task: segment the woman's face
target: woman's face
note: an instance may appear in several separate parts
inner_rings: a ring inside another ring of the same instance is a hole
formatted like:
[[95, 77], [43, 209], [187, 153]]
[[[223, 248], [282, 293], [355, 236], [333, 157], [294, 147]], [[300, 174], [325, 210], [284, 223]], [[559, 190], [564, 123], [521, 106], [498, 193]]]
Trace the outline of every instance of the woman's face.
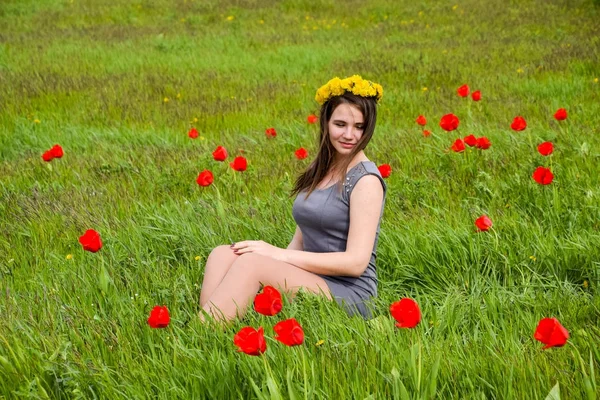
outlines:
[[364, 119], [361, 111], [356, 106], [346, 103], [342, 103], [334, 110], [328, 124], [329, 138], [337, 153], [335, 158], [349, 155], [356, 145], [362, 136], [364, 128]]

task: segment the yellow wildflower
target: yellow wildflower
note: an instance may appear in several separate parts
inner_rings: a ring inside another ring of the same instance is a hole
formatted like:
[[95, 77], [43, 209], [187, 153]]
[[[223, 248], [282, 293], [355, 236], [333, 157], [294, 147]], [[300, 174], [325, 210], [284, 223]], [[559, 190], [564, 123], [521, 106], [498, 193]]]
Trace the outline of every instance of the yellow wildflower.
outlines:
[[422, 90], [422, 91], [426, 91], [429, 89], [427, 87], [423, 87]]
[[458, 5], [455, 5], [451, 8], [454, 10], [456, 10], [458, 7]]
[[318, 341], [315, 344], [315, 346], [320, 346], [324, 344], [326, 342], [322, 339]]
[[35, 118], [33, 122], [39, 124], [41, 121], [40, 120], [36, 118], [36, 120]]
[[73, 257], [73, 255], [71, 254], [67, 254], [66, 257], [67, 260], [71, 260]]
[[595, 78], [594, 81], [594, 83], [598, 83], [599, 82], [599, 78]]
[[260, 19], [262, 20], [259, 20], [260, 25], [261, 24], [264, 24], [264, 20]]
[[521, 68], [518, 68], [517, 71], [517, 73], [522, 73], [525, 71]]
[[165, 103], [169, 102], [169, 98], [168, 97], [164, 97], [163, 102]]
[[181, 94], [179, 92], [176, 97], [179, 99], [181, 98]]
[[537, 259], [534, 255], [531, 255], [529, 258], [533, 261], [535, 262]]
[[586, 280], [584, 280], [583, 285], [584, 288], [587, 289], [589, 285], [589, 282]]
[[201, 256], [197, 255], [199, 256], [195, 256], [195, 260], [198, 261], [201, 259]]
[[193, 122], [198, 122], [198, 118], [196, 117], [194, 117], [193, 120]]
[[226, 20], [228, 21], [232, 21], [234, 18], [235, 17], [231, 15], [227, 17]]

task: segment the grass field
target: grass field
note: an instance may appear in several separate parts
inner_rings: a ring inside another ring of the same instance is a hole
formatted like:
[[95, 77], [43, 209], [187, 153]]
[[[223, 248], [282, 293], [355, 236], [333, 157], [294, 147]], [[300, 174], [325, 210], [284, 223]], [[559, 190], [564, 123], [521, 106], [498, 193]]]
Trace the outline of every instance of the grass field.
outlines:
[[[544, 399], [553, 388], [565, 399], [597, 399], [600, 386], [600, 166], [600, 7], [595, 1], [435, 1], [231, 0], [225, 1], [159, 0], [2, 0], [0, 12], [0, 398], [258, 398], [407, 399], [452, 398]], [[196, 315], [205, 259], [215, 246], [241, 240], [263, 240], [285, 249], [295, 230], [289, 194], [295, 179], [316, 154], [317, 125], [308, 124], [305, 117], [318, 111], [314, 91], [333, 77], [354, 74], [379, 83], [384, 87], [376, 132], [365, 153], [374, 163], [392, 165], [378, 248], [379, 297], [376, 320], [349, 319], [341, 308], [320, 298], [302, 295], [273, 318], [251, 312], [224, 332], [201, 324]], [[571, 334], [566, 346], [544, 350], [532, 335], [540, 318], [556, 316]], [[236, 352], [232, 336], [246, 325], [265, 328], [268, 350], [259, 358]], [[388, 309], [391, 302], [407, 296], [419, 302], [424, 318], [415, 329], [396, 329]], [[289, 348], [273, 339], [272, 325], [293, 316], [305, 327], [305, 345]], [[489, 150], [447, 151], [454, 140], [472, 133], [492, 140]], [[146, 321], [153, 305], [167, 305], [173, 319], [166, 329], [151, 329]], [[104, 245], [98, 253], [84, 252], [77, 238], [90, 227], [100, 232]], [[537, 166], [549, 166], [556, 177], [550, 185], [539, 185], [530, 177]], [[460, 118], [459, 130], [445, 133], [438, 125], [441, 116], [451, 112]], [[457, 96], [456, 89], [464, 83], [483, 94], [480, 102]], [[44, 163], [40, 155], [56, 143], [64, 148], [64, 157]], [[491, 231], [478, 233], [473, 221], [484, 213], [494, 221]], [[214, 172], [214, 184], [201, 188], [194, 180], [204, 168]], [[228, 164], [237, 154], [248, 158], [248, 170], [236, 173]], [[231, 154], [226, 163], [214, 162], [211, 153], [220, 144]], [[517, 114], [527, 119], [528, 129], [517, 133], [509, 127]], [[536, 151], [542, 141], [553, 141], [555, 153], [545, 158]], [[433, 135], [425, 137], [414, 119], [423, 114]], [[556, 121], [552, 115], [562, 106], [570, 113], [565, 121]], [[293, 152], [302, 145], [310, 157], [298, 161]], [[196, 140], [186, 136], [192, 126], [201, 133]], [[275, 138], [265, 137], [269, 126], [278, 130]]]

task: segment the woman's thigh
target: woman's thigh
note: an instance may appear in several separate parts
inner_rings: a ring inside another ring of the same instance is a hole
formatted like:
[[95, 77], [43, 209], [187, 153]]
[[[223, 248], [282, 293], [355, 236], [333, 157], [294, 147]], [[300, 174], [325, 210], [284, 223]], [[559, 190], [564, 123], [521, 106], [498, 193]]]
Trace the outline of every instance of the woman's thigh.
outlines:
[[293, 295], [302, 287], [311, 292], [318, 294], [324, 295], [329, 299], [333, 299], [326, 281], [318, 275], [295, 266], [291, 264], [262, 255], [251, 253], [244, 253], [235, 260], [228, 274], [239, 275], [247, 275], [262, 285], [270, 285]]

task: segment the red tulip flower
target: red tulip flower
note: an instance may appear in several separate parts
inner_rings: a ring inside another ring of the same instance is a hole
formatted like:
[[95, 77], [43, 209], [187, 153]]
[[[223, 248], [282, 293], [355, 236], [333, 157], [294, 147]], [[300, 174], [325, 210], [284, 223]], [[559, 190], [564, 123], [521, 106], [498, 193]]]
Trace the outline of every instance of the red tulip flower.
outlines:
[[257, 330], [251, 327], [243, 327], [234, 337], [233, 343], [238, 347], [238, 352], [243, 352], [248, 355], [257, 356], [265, 352], [267, 347], [264, 337], [264, 331], [262, 326]]
[[419, 115], [416, 120], [416, 123], [421, 126], [425, 126], [427, 122], [425, 117], [423, 115]]
[[481, 98], [481, 93], [478, 89], [477, 91], [474, 91], [471, 96], [473, 101], [479, 101]]
[[460, 139], [456, 139], [456, 141], [452, 144], [451, 149], [455, 152], [463, 152], [465, 149], [465, 145], [462, 139], [458, 138]]
[[390, 312], [393, 317], [397, 322], [394, 326], [401, 328], [413, 328], [420, 322], [421, 318], [421, 313], [417, 303], [413, 300], [408, 298], [404, 298], [399, 301], [392, 303], [390, 306]]
[[467, 97], [470, 91], [469, 86], [465, 84], [465, 85], [460, 86], [457, 90], [457, 94], [461, 97]]
[[490, 146], [491, 148], [491, 143], [489, 139], [486, 137], [481, 137], [477, 139], [476, 143], [476, 147], [483, 150], [489, 149]]
[[377, 167], [382, 177], [383, 178], [387, 178], [391, 175], [392, 169], [390, 165], [388, 164], [383, 164]]
[[62, 157], [64, 154], [62, 147], [60, 145], [56, 144], [49, 150], [53, 157], [54, 158], [62, 158]]
[[546, 185], [550, 184], [553, 180], [553, 175], [551, 171], [547, 168], [543, 167], [538, 167], [534, 172], [532, 176], [534, 180], [538, 183], [542, 185]]
[[307, 150], [301, 147], [295, 151], [295, 155], [297, 159], [301, 160], [306, 158], [308, 155], [308, 154]]
[[472, 134], [467, 136], [464, 139], [464, 143], [471, 147], [475, 146], [477, 142], [477, 138], [473, 135]]
[[199, 135], [199, 134], [196, 128], [191, 128], [188, 133], [188, 136], [193, 139], [196, 139]]
[[429, 137], [431, 135], [431, 131], [427, 130], [423, 130], [423, 136], [425, 137]]
[[561, 121], [567, 119], [567, 111], [563, 108], [559, 108], [554, 115], [554, 118], [559, 121]]
[[553, 153], [553, 143], [551, 142], [543, 142], [538, 146], [538, 150], [541, 155], [546, 156], [547, 156]]
[[556, 318], [543, 318], [539, 323], [535, 331], [534, 336], [535, 339], [546, 345], [543, 348], [544, 350], [553, 347], [561, 347], [566, 344], [569, 335], [568, 331], [564, 328]]
[[291, 318], [277, 323], [273, 328], [274, 332], [278, 335], [274, 338], [287, 346], [301, 345], [304, 341], [304, 333], [302, 328], [295, 318]]
[[527, 124], [524, 118], [520, 116], [516, 116], [518, 117], [515, 117], [511, 125], [511, 128], [516, 131], [522, 131], [527, 128]]
[[489, 230], [492, 226], [492, 222], [490, 218], [485, 215], [483, 215], [476, 219], [475, 224], [480, 231], [485, 231]]
[[79, 241], [82, 246], [84, 250], [89, 251], [94, 253], [98, 251], [102, 248], [102, 244], [100, 236], [98, 232], [92, 229], [88, 229], [83, 235], [79, 237]]
[[46, 162], [50, 162], [54, 157], [50, 149], [42, 154], [42, 159]]
[[282, 297], [279, 291], [275, 288], [267, 285], [268, 286], [264, 286], [263, 291], [255, 296], [254, 303], [254, 307], [255, 311], [261, 314], [268, 316], [272, 316], [277, 314], [281, 311], [282, 307]]
[[275, 128], [267, 128], [265, 132], [267, 137], [276, 137], [277, 134]]
[[309, 124], [313, 124], [317, 122], [318, 121], [318, 117], [316, 115], [312, 114], [311, 114], [307, 117], [307, 121]]
[[169, 312], [166, 306], [155, 306], [151, 311], [150, 315], [147, 321], [151, 328], [164, 328], [168, 326], [170, 322]]
[[243, 157], [238, 155], [230, 165], [234, 170], [239, 171], [245, 171], [247, 168], [247, 160]]
[[456, 130], [459, 124], [459, 120], [458, 117], [453, 114], [450, 113], [443, 116], [440, 121], [440, 127], [445, 130], [447, 131], [451, 131]]
[[208, 186], [213, 183], [214, 179], [214, 177], [211, 171], [209, 170], [203, 170], [198, 176], [196, 180], [197, 184], [204, 187]]
[[222, 146], [218, 146], [212, 154], [213, 155], [213, 159], [217, 161], [224, 161], [228, 156], [227, 149]]

